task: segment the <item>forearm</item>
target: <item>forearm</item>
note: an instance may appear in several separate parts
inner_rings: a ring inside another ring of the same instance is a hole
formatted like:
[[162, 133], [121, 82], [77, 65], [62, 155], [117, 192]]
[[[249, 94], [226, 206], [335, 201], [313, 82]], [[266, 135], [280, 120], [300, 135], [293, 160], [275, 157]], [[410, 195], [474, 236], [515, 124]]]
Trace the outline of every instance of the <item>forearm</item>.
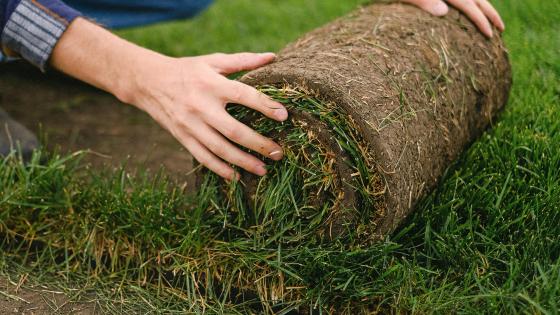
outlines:
[[54, 49], [49, 64], [56, 69], [78, 79], [108, 92], [125, 102], [132, 103], [139, 85], [140, 72], [150, 67], [154, 60], [162, 60], [168, 58], [160, 54], [138, 46], [118, 37], [107, 30], [83, 18], [77, 18], [68, 28]]

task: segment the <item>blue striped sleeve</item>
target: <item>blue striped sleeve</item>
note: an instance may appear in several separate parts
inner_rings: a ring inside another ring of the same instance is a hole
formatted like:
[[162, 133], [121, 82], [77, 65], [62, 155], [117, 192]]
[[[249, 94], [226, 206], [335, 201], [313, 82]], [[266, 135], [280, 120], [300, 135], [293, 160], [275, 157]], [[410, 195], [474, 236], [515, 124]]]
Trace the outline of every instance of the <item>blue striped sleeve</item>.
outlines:
[[44, 71], [46, 67], [51, 54], [56, 44], [70, 23], [77, 17], [82, 15], [59, 0], [3, 0], [0, 9], [1, 43], [4, 54], [11, 56], [20, 56]]

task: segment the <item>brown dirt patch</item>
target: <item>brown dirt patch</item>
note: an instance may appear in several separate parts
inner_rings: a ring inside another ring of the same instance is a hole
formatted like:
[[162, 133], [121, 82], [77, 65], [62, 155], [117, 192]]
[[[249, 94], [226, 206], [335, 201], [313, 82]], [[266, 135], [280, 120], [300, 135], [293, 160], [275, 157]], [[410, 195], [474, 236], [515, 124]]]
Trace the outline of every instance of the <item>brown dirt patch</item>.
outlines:
[[46, 136], [49, 148], [59, 147], [64, 152], [90, 149], [98, 154], [88, 154], [86, 160], [96, 166], [118, 166], [126, 161], [127, 168], [132, 171], [140, 167], [156, 171], [163, 165], [175, 179], [190, 182], [188, 174], [193, 168], [192, 157], [178, 142], [147, 115], [131, 106], [123, 104], [110, 95], [55, 72], [44, 74], [22, 62], [0, 65], [0, 106], [21, 123], [39, 135]]
[[66, 293], [43, 286], [22, 286], [3, 277], [0, 277], [0, 314], [20, 314], [24, 315], [47, 314], [56, 314], [91, 315], [100, 313], [93, 302], [77, 302], [71, 301]]

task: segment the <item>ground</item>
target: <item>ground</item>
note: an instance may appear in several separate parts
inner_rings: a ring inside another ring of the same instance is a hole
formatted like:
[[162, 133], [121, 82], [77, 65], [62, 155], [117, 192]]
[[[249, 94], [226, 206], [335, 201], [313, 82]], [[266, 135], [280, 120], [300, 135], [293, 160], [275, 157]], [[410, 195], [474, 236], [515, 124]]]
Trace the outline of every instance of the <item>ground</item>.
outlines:
[[85, 315], [96, 314], [96, 308], [94, 303], [88, 303], [83, 301], [79, 303], [70, 301], [67, 292], [57, 290], [43, 285], [32, 286], [26, 285], [21, 287], [24, 283], [25, 277], [22, 277], [21, 285], [6, 278], [0, 278], [0, 314], [22, 314], [26, 315], [39, 314], [68, 314]]
[[[73, 152], [79, 150], [91, 150], [86, 159], [96, 166], [110, 165], [116, 167], [126, 164], [131, 168], [144, 167], [156, 171], [162, 166], [173, 171], [173, 175], [178, 179], [188, 180], [187, 175], [192, 168], [192, 157], [170, 135], [161, 128], [147, 115], [131, 106], [123, 104], [110, 95], [57, 73], [45, 74], [22, 62], [2, 66], [2, 105], [14, 118], [30, 128], [40, 136], [51, 150], [59, 150], [63, 152]], [[29, 93], [23, 86], [32, 88], [34, 93]]]
[[[420, 205], [417, 213], [391, 241], [404, 247], [384, 256], [388, 266], [380, 281], [385, 284], [371, 288], [397, 308], [422, 312], [487, 311], [506, 308], [507, 312], [554, 313], [559, 304], [559, 280], [557, 210], [560, 206], [559, 142], [560, 102], [560, 40], [558, 36], [560, 8], [555, 1], [494, 1], [508, 26], [504, 37], [510, 50], [515, 83], [508, 106], [493, 129], [471, 148], [451, 170], [436, 192]], [[97, 153], [88, 155], [92, 163], [119, 165], [126, 159], [131, 166], [143, 165], [156, 170], [162, 163], [178, 181], [188, 180], [184, 175], [191, 169], [192, 159], [177, 143], [144, 115], [102, 93], [56, 75], [45, 77], [36, 71], [11, 65], [1, 68], [0, 89], [0, 105], [32, 129], [46, 131], [50, 147], [60, 145], [64, 150], [91, 149]], [[214, 52], [259, 51], [275, 51], [304, 32], [350, 10], [363, 1], [281, 1], [221, 0], [207, 12], [194, 20], [169, 23], [143, 28], [119, 31], [121, 35], [140, 44], [174, 56], [191, 55]], [[64, 303], [58, 289], [42, 288], [29, 280], [20, 292], [4, 277], [0, 282], [4, 295], [0, 299], [0, 312], [59, 313], [56, 303]], [[71, 306], [67, 303], [65, 313], [81, 312], [84, 305]], [[403, 231], [417, 235], [403, 241]], [[72, 290], [60, 290], [70, 297]]]

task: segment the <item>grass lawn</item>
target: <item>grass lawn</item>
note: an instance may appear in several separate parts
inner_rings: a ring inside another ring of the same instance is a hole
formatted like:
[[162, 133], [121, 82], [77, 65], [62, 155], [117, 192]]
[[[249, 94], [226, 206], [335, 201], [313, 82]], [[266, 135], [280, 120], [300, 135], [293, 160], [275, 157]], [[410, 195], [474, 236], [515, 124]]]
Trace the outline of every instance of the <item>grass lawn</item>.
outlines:
[[[94, 292], [101, 308], [109, 312], [175, 312], [244, 313], [249, 305], [230, 303], [227, 292], [245, 272], [265, 273], [254, 289], [273, 298], [281, 290], [300, 292], [295, 303], [280, 305], [273, 311], [289, 310], [298, 305], [313, 305], [326, 312], [333, 307], [355, 307], [362, 310], [403, 311], [422, 313], [530, 313], [555, 314], [560, 307], [560, 138], [560, 2], [535, 0], [494, 0], [506, 23], [505, 40], [510, 51], [514, 74], [514, 84], [508, 106], [492, 129], [476, 142], [448, 172], [436, 191], [422, 202], [415, 213], [385, 242], [369, 247], [347, 247], [342, 244], [290, 246], [283, 247], [271, 237], [229, 235], [219, 213], [208, 214], [203, 211], [211, 204], [213, 192], [203, 189], [194, 208], [179, 186], [165, 180], [164, 176], [130, 176], [122, 171], [92, 172], [87, 170], [77, 156], [64, 157], [52, 156], [44, 167], [37, 163], [25, 168], [10, 158], [0, 162], [0, 229], [4, 236], [0, 264], [4, 274], [30, 273], [32, 280], [66, 289], [79, 284], [83, 295]], [[193, 20], [120, 31], [120, 35], [147, 47], [175, 56], [242, 51], [275, 51], [305, 32], [351, 10], [364, 1], [297, 0], [220, 0], [206, 13]], [[223, 276], [219, 283], [210, 280], [216, 273]], [[20, 240], [41, 241], [43, 247]]]

